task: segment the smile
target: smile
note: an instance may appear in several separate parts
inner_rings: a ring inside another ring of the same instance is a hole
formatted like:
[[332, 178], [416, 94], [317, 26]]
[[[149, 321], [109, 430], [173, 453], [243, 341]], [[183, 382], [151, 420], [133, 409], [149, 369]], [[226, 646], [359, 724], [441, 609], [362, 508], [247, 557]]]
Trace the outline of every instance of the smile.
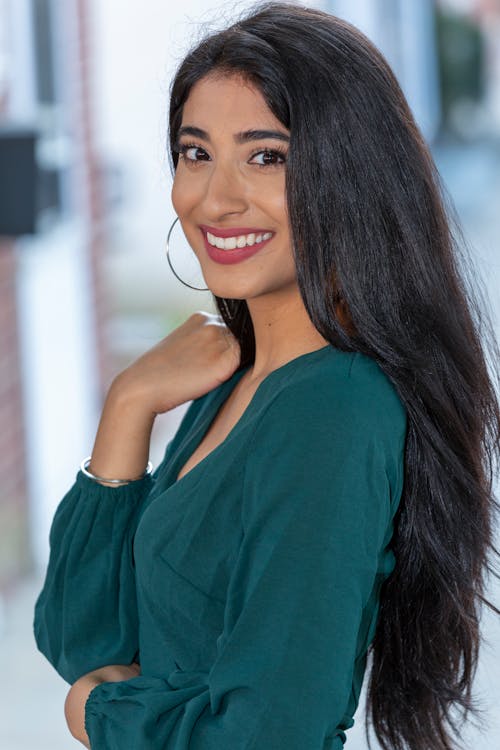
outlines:
[[259, 228], [241, 227], [234, 227], [226, 229], [220, 229], [203, 225], [199, 225], [204, 237], [206, 250], [210, 258], [216, 262], [226, 264], [238, 263], [253, 255], [268, 243], [274, 236], [274, 232]]
[[211, 245], [220, 249], [231, 250], [237, 248], [243, 248], [247, 246], [253, 246], [271, 238], [272, 234], [271, 232], [261, 233], [257, 234], [253, 232], [252, 233], [233, 236], [223, 238], [207, 232], [207, 237], [208, 241]]

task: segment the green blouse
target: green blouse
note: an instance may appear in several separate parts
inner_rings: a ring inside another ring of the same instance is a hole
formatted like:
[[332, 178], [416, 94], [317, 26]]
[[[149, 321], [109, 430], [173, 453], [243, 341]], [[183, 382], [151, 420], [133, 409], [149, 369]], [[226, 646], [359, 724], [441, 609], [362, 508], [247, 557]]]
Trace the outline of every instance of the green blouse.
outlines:
[[204, 437], [216, 413], [247, 368], [243, 368], [215, 389], [191, 402], [154, 476], [114, 489], [92, 482], [80, 472], [55, 513], [50, 534], [50, 558], [44, 585], [36, 603], [34, 627], [38, 647], [64, 679], [71, 683], [83, 674], [106, 664], [140, 662], [142, 675], [125, 681], [101, 684], [91, 691], [84, 712], [92, 750], [341, 750], [357, 706], [366, 665], [367, 651], [375, 632], [381, 584], [394, 568], [395, 558], [390, 543], [403, 485], [406, 411], [394, 387], [375, 360], [363, 354], [340, 351], [329, 344], [278, 367], [261, 382], [244, 413], [224, 441], [177, 482], [177, 473]]

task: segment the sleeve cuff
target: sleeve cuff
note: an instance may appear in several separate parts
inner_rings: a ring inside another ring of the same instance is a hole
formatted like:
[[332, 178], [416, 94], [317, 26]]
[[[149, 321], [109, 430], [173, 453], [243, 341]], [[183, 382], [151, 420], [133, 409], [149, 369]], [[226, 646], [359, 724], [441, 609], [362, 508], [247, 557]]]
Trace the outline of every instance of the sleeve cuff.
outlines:
[[76, 484], [90, 496], [95, 498], [123, 500], [128, 499], [136, 499], [145, 495], [151, 489], [154, 480], [150, 474], [141, 479], [132, 481], [127, 484], [114, 487], [103, 485], [88, 478], [80, 469], [76, 476]]

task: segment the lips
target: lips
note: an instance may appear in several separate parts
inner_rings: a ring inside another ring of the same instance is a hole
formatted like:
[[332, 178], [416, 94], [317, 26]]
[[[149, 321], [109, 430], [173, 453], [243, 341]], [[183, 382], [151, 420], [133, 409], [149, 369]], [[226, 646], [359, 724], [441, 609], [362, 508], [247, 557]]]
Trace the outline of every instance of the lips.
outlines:
[[[270, 234], [269, 230], [257, 229], [253, 227], [233, 227], [224, 230], [204, 225], [200, 225], [204, 240], [205, 248], [209, 257], [215, 262], [226, 265], [240, 262], [250, 257], [260, 251], [268, 242], [272, 240], [274, 233]], [[252, 235], [256, 238], [262, 237], [260, 242], [255, 241], [251, 244], [247, 244], [243, 247], [237, 247], [229, 249], [225, 249], [219, 248], [211, 244], [208, 239], [207, 232], [215, 237], [223, 239]], [[266, 239], [262, 239], [264, 235], [268, 235]]]

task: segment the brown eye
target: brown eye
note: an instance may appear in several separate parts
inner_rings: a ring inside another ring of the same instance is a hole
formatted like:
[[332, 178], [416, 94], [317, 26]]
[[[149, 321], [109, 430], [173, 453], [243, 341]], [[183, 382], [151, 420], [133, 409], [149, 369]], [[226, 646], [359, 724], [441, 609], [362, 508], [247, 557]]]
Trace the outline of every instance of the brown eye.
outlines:
[[194, 144], [184, 144], [179, 147], [179, 153], [186, 161], [194, 163], [200, 161], [205, 161], [209, 160], [209, 156], [204, 149]]
[[266, 149], [253, 154], [251, 158], [259, 167], [274, 166], [278, 166], [286, 162], [285, 158], [286, 154], [278, 150]]

